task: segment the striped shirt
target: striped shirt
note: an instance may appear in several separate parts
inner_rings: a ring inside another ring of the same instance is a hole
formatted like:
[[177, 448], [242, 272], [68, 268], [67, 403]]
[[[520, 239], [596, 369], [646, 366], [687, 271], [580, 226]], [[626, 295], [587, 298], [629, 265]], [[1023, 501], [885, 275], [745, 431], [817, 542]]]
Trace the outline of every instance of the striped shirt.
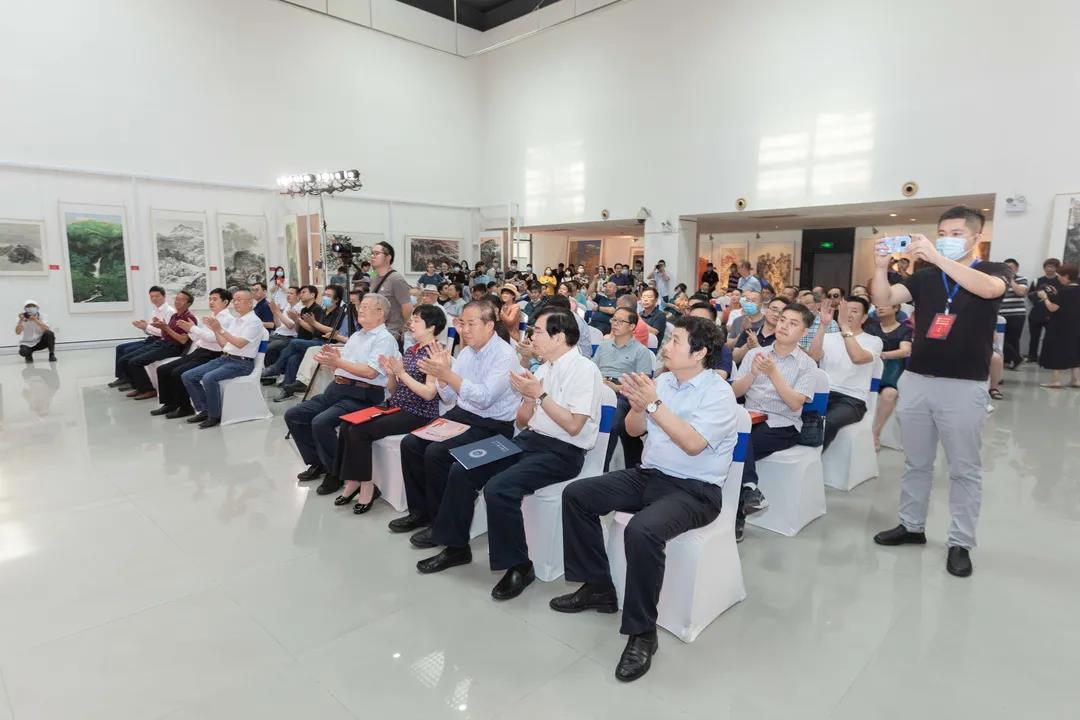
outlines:
[[[1000, 310], [1001, 315], [1006, 317], [1011, 316], [1024, 316], [1027, 312], [1025, 297], [1017, 295], [1009, 284], [1001, 303]], [[1013, 278], [1018, 285], [1029, 286], [1029, 280], [1023, 276], [1017, 275]]]
[[[808, 351], [812, 343], [815, 336], [820, 328], [821, 322], [820, 315], [815, 315], [813, 324], [808, 329], [803, 338], [799, 341], [799, 345], [803, 350]], [[826, 329], [825, 333], [835, 333], [840, 331], [837, 323], [834, 319]]]
[[462, 378], [459, 394], [449, 385], [438, 382], [438, 392], [443, 401], [449, 404], [454, 402], [463, 410], [485, 418], [501, 421], [512, 421], [522, 398], [510, 385], [508, 373], [513, 372], [518, 374], [522, 372], [515, 349], [494, 334], [479, 352], [470, 346], [464, 348], [453, 362], [452, 371]]
[[[795, 390], [805, 396], [807, 402], [813, 397], [815, 389], [814, 372], [818, 367], [811, 357], [801, 349], [797, 349], [785, 356], [778, 356], [774, 346], [750, 349], [737, 369], [734, 380], [737, 380], [750, 374], [754, 358], [760, 354], [767, 353], [771, 355], [785, 381]], [[762, 373], [756, 377], [745, 395], [745, 408], [749, 411], [765, 412], [768, 416], [767, 425], [773, 428], [794, 426], [796, 430], [802, 432], [802, 407], [794, 411], [784, 402], [768, 377]]]

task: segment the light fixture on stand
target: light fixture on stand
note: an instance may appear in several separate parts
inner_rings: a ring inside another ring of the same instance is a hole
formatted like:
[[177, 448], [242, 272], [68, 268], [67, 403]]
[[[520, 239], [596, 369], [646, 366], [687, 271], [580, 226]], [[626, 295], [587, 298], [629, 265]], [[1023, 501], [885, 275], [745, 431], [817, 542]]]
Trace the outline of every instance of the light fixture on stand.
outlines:
[[333, 239], [330, 247], [346, 267], [356, 267], [353, 258], [354, 254], [360, 254], [363, 248], [353, 246], [348, 236], [329, 236], [323, 196], [346, 191], [358, 191], [363, 187], [358, 169], [350, 169], [331, 172], [307, 173], [284, 175], [277, 178], [279, 194], [290, 197], [303, 196], [318, 196], [323, 240]]

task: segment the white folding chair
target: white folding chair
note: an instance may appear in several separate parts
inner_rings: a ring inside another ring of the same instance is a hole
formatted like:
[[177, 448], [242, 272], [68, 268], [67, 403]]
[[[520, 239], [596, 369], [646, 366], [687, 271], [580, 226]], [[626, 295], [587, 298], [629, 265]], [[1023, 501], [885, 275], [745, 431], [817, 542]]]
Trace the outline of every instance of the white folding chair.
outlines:
[[647, 338], [647, 346], [655, 355], [658, 350], [658, 340], [657, 336], [650, 333]]
[[825, 485], [835, 489], [848, 491], [865, 481], [878, 476], [879, 472], [877, 457], [873, 442], [873, 426], [883, 366], [883, 361], [879, 357], [874, 360], [866, 413], [859, 422], [845, 427], [840, 430], [828, 449], [823, 452], [822, 457]]
[[603, 341], [603, 334], [601, 330], [592, 326], [588, 326], [592, 351], [594, 356], [599, 346]]
[[[747, 518], [746, 523], [792, 537], [813, 520], [825, 514], [826, 508], [821, 448], [797, 445], [757, 461], [758, 486], [770, 505], [766, 509]], [[827, 410], [829, 380], [826, 372], [817, 368], [815, 372], [815, 392], [813, 400], [804, 406], [804, 411], [817, 410], [823, 418]]]
[[561, 498], [564, 489], [571, 483], [580, 479], [602, 475], [605, 455], [609, 436], [613, 426], [617, 403], [615, 393], [605, 385], [601, 387], [601, 413], [596, 444], [586, 453], [581, 470], [575, 478], [543, 488], [524, 498], [522, 504], [522, 511], [530, 559], [533, 563], [536, 576], [543, 581], [552, 581], [563, 575], [564, 567]]
[[261, 388], [261, 376], [269, 335], [268, 331], [264, 328], [252, 371], [248, 375], [225, 380], [220, 383], [222, 398], [222, 411], [221, 426], [253, 420], [268, 419], [272, 417]]
[[528, 317], [523, 311], [520, 316], [518, 327], [519, 331], [519, 341], [525, 341], [526, 332], [528, 327]]
[[[737, 420], [738, 440], [723, 488], [722, 508], [719, 517], [707, 526], [689, 531], [667, 543], [665, 571], [658, 606], [658, 624], [685, 642], [692, 642], [717, 616], [747, 597], [734, 531], [735, 520], [742, 482], [743, 465], [750, 437], [751, 421], [748, 413], [740, 407]], [[607, 551], [612, 578], [622, 607], [625, 592], [626, 562], [624, 534], [633, 514], [617, 512], [608, 538]]]
[[144, 369], [153, 388], [157, 393], [158, 389], [158, 384], [157, 369], [160, 367], [175, 361], [187, 354], [193, 351], [195, 347], [195, 343], [189, 341], [182, 355], [153, 362], [145, 366]]

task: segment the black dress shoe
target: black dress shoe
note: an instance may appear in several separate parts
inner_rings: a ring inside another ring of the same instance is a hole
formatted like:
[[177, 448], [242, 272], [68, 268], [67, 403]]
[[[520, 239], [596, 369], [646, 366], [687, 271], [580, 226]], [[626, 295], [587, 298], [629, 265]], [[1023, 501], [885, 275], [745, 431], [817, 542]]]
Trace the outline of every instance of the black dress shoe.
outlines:
[[177, 408], [177, 409], [164, 415], [168, 419], [179, 419], [194, 415], [195, 411], [191, 408]]
[[337, 476], [327, 473], [323, 479], [322, 483], [317, 487], [316, 492], [319, 495], [327, 495], [338, 491], [344, 484]]
[[106, 387], [112, 388], [116, 388], [127, 384], [131, 384], [130, 380], [122, 379], [117, 379], [108, 383]]
[[311, 464], [308, 468], [297, 475], [297, 479], [300, 481], [309, 481], [317, 479], [323, 475], [326, 471], [321, 464]]
[[115, 387], [120, 392], [128, 392], [133, 389], [133, 385], [129, 380], [123, 384]]
[[530, 561], [524, 570], [517, 568], [508, 569], [502, 579], [496, 584], [491, 593], [492, 597], [497, 600], [508, 600], [519, 596], [535, 579], [534, 565]]
[[618, 598], [613, 586], [605, 588], [586, 583], [573, 593], [553, 598], [549, 603], [549, 607], [556, 611], [566, 613], [577, 613], [588, 610], [595, 610], [601, 613], [610, 614], [618, 611]]
[[186, 423], [195, 424], [201, 423], [208, 419], [206, 412], [200, 412], [187, 419]]
[[926, 544], [926, 537], [924, 532], [912, 532], [908, 530], [901, 524], [894, 528], [877, 533], [873, 539], [876, 544], [887, 546], [894, 546], [906, 544]]
[[273, 385], [277, 382], [277, 378], [274, 376], [262, 376], [260, 380], [261, 385], [265, 386], [269, 386]]
[[166, 415], [178, 409], [174, 406], [162, 406], [149, 412], [153, 416], [159, 416]]
[[971, 575], [973, 571], [973, 566], [970, 557], [970, 553], [968, 549], [956, 546], [951, 546], [948, 548], [947, 561], [947, 569], [949, 573], [957, 577], [967, 577]]
[[286, 386], [288, 390], [295, 394], [301, 394], [307, 391], [307, 384], [300, 382], [295, 382], [290, 385]]
[[414, 547], [420, 549], [429, 549], [439, 546], [432, 540], [433, 531], [432, 527], [428, 526], [418, 531], [410, 537], [410, 544]]
[[417, 512], [410, 512], [407, 516], [393, 520], [388, 525], [390, 532], [399, 533], [412, 532], [416, 530], [430, 525], [432, 521], [425, 513]]
[[209, 417], [198, 425], [199, 429], [208, 429], [220, 425], [221, 421], [220, 418], [209, 418]]
[[621, 681], [628, 682], [638, 679], [649, 671], [652, 657], [658, 650], [658, 641], [655, 631], [651, 633], [630, 636], [615, 671], [616, 678]]
[[367, 513], [381, 496], [381, 492], [377, 486], [376, 486], [370, 501], [366, 503], [356, 503], [353, 508], [353, 513], [359, 515]]
[[447, 547], [436, 556], [417, 562], [417, 570], [423, 574], [430, 574], [440, 572], [456, 566], [472, 563], [471, 547], [466, 546], [461, 548], [455, 548]]
[[348, 495], [339, 495], [335, 498], [334, 503], [335, 506], [342, 506], [348, 504], [359, 492], [362, 487], [362, 482]]
[[294, 392], [288, 389], [283, 387], [277, 396], [273, 397], [273, 402], [279, 403], [284, 402], [288, 400], [294, 396]]
[[57, 362], [58, 360], [57, 356], [54, 354], [50, 354], [48, 358], [49, 363], [50, 362]]

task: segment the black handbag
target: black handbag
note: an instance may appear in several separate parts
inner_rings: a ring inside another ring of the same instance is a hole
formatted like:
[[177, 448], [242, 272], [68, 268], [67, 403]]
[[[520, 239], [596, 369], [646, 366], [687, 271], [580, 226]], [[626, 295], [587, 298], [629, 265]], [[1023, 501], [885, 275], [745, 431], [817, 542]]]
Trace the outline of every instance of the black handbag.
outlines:
[[817, 410], [811, 410], [803, 413], [802, 418], [803, 425], [797, 444], [810, 447], [821, 447], [824, 443], [825, 418]]

